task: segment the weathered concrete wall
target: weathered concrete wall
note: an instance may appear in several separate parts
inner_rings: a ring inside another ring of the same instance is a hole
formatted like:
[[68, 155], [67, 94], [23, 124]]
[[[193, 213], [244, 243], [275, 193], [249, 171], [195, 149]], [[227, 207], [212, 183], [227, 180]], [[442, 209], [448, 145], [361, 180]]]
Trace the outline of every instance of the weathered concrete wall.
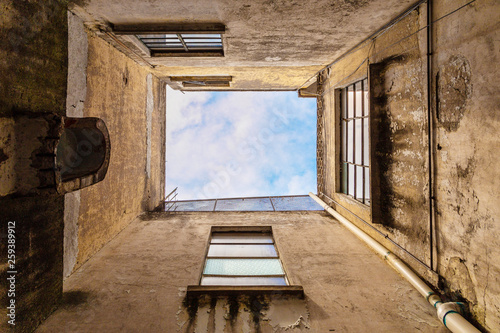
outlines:
[[[50, 169], [53, 165], [53, 156], [48, 155], [53, 148], [54, 141], [50, 137], [57, 137], [60, 116], [65, 114], [67, 67], [67, 25], [66, 2], [53, 0], [43, 1], [17, 1], [1, 0], [0, 5], [0, 208], [1, 237], [0, 248], [0, 305], [0, 331], [31, 332], [58, 306], [62, 293], [63, 221], [64, 200], [62, 196], [55, 193], [55, 189], [41, 188], [53, 181], [53, 172], [42, 172], [43, 169]], [[8, 263], [8, 245], [14, 238], [8, 238], [9, 221], [14, 222], [15, 247], [15, 262]], [[7, 307], [15, 299], [15, 326], [8, 324]], [[15, 295], [10, 293], [11, 285], [6, 278], [15, 275]], [[17, 271], [13, 275], [6, 271]]]
[[[495, 331], [500, 328], [498, 315], [500, 266], [499, 225], [496, 221], [499, 209], [496, 191], [499, 176], [497, 167], [498, 159], [499, 98], [493, 88], [495, 84], [494, 72], [499, 52], [499, 24], [491, 15], [500, 11], [499, 4], [493, 1], [483, 1], [468, 6], [436, 22], [432, 41], [434, 46], [431, 97], [434, 133], [432, 152], [435, 158], [435, 231], [436, 235], [434, 265], [439, 277], [361, 222], [353, 214], [370, 223], [423, 262], [430, 266], [429, 192], [428, 171], [426, 29], [400, 41], [426, 25], [426, 5], [422, 6], [373, 41], [368, 41], [361, 47], [333, 65], [331, 69], [322, 73], [326, 83], [319, 90], [324, 89], [322, 123], [324, 130], [319, 142], [323, 142], [322, 181], [319, 191], [336, 201], [330, 203], [343, 214], [396, 252], [432, 283], [437, 284], [452, 298], [468, 301], [475, 320], [487, 330]], [[372, 207], [365, 206], [338, 192], [339, 141], [338, 121], [335, 111], [335, 90], [363, 78], [370, 75], [371, 129]], [[434, 1], [433, 20], [438, 19], [463, 5], [454, 1]]]
[[[447, 332], [435, 315], [435, 309], [406, 281], [352, 234], [324, 212], [202, 212], [196, 213], [152, 214], [134, 222], [66, 280], [65, 287], [68, 303], [55, 312], [40, 328], [38, 332], [89, 332], [100, 331], [217, 333], [282, 332]], [[186, 286], [198, 284], [203, 267], [211, 226], [272, 226], [274, 238], [288, 277], [291, 284], [304, 286], [305, 300], [275, 294], [271, 297], [262, 295], [217, 298], [201, 297], [192, 302], [185, 301]]]
[[83, 109], [83, 117], [99, 117], [105, 122], [110, 133], [111, 147], [110, 164], [105, 179], [96, 185], [81, 190], [78, 219], [78, 251], [73, 269], [78, 268], [136, 217], [143, 212], [155, 207], [162, 198], [164, 183], [164, 160], [162, 135], [165, 125], [164, 93], [164, 89], [158, 79], [104, 41], [89, 32], [88, 39], [88, 55], [85, 105]]
[[[445, 19], [436, 23], [435, 30], [436, 49], [434, 78], [436, 110], [435, 158], [436, 162], [436, 222], [438, 230], [439, 272], [444, 277], [442, 287], [457, 296], [469, 300], [477, 320], [491, 332], [500, 331], [500, 231], [498, 190], [500, 186], [499, 156], [500, 100], [498, 92], [498, 64], [500, 60], [500, 24], [497, 17], [500, 10], [500, 2], [492, 0], [476, 2], [465, 10], [456, 13], [452, 20]], [[435, 16], [440, 17], [456, 5], [454, 1], [445, 0], [436, 3]]]
[[[328, 63], [365, 38], [414, 2], [410, 0], [363, 0], [355, 1], [333, 0], [316, 0], [313, 4], [307, 1], [301, 2], [294, 2], [279, 0], [256, 0], [246, 3], [224, 0], [188, 0], [180, 3], [174, 0], [152, 0], [145, 3], [128, 0], [91, 0], [87, 1], [75, 1], [79, 8], [75, 8], [90, 26], [104, 25], [131, 25], [195, 23], [215, 22], [226, 25], [226, 31], [223, 37], [224, 57], [144, 57], [144, 60], [155, 66], [154, 73], [160, 78], [175, 75], [233, 75], [232, 89], [252, 90], [259, 89], [297, 89], [312, 77]], [[132, 56], [138, 57], [132, 50], [123, 50]]]

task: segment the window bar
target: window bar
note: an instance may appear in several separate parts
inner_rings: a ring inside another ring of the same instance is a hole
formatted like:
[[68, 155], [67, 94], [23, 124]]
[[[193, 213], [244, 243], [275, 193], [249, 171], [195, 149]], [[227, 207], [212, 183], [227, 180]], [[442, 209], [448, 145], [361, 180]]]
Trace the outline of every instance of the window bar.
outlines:
[[[362, 116], [361, 121], [361, 164], [364, 165], [364, 150], [365, 146], [364, 141], [364, 119]], [[364, 116], [364, 81], [365, 80], [361, 81], [361, 115]], [[363, 166], [361, 169], [363, 173], [362, 180], [362, 201], [365, 205], [365, 170]]]
[[[352, 96], [353, 102], [353, 106], [352, 111], [353, 109], [353, 115], [355, 119], [351, 121], [353, 121], [353, 154], [352, 159], [353, 163], [356, 163], [356, 120], [355, 122], [356, 116], [356, 91], [357, 85], [353, 83]], [[354, 166], [354, 199], [357, 199], [357, 170], [356, 166]]]
[[[348, 194], [349, 192], [349, 165], [348, 167], [349, 153], [348, 144], [349, 140], [348, 121], [345, 121], [346, 125], [345, 128], [346, 132], [345, 139], [345, 151], [346, 175], [346, 185], [345, 192], [343, 193]], [[345, 110], [345, 116], [349, 117], [348, 116], [348, 91], [347, 87], [342, 90], [344, 90]]]
[[189, 50], [181, 34], [178, 33], [177, 36], [178, 38], [181, 42], [186, 52], [189, 52]]

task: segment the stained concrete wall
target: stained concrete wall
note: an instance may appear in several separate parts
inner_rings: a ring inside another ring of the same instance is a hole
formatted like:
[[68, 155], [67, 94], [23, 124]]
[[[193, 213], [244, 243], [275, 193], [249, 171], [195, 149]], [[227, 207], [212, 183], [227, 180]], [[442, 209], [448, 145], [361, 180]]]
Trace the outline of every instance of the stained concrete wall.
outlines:
[[[91, 0], [87, 1], [75, 1], [75, 10], [92, 27], [108, 27], [130, 25], [164, 24], [221, 23], [227, 27], [223, 36], [224, 50], [224, 57], [143, 57], [142, 62], [147, 62], [155, 66], [154, 73], [161, 78], [186, 75], [229, 75], [233, 76], [231, 89], [253, 90], [278, 89], [294, 90], [299, 88], [328, 63], [362, 40], [413, 3], [415, 1], [377, 0], [350, 1], [338, 0], [325, 0], [297, 2], [278, 0], [258, 0], [243, 2], [224, 0], [192, 0], [180, 2], [172, 0], [153, 0], [145, 3], [128, 0]], [[134, 51], [123, 49], [126, 53], [135, 58], [140, 54], [140, 47]], [[127, 39], [122, 39], [122, 43], [127, 43]]]
[[[495, 69], [499, 53], [499, 23], [491, 16], [500, 10], [498, 1], [482, 1], [469, 5], [435, 23], [432, 39], [434, 53], [432, 59], [431, 88], [432, 125], [434, 129], [432, 152], [435, 163], [433, 190], [435, 194], [434, 233], [434, 268], [437, 274], [426, 268], [418, 260], [430, 267], [431, 247], [430, 240], [428, 163], [426, 32], [426, 5], [422, 6], [374, 40], [370, 40], [323, 72], [321, 79], [325, 81], [318, 91], [324, 92], [319, 104], [322, 115], [320, 124], [324, 129], [318, 139], [323, 152], [318, 184], [324, 199], [346, 216], [402, 257], [430, 282], [440, 287], [451, 299], [468, 301], [473, 319], [486, 330], [497, 331], [500, 327], [498, 314], [500, 263], [499, 236], [500, 228], [496, 217], [500, 211], [495, 190], [498, 186], [498, 158], [499, 98], [495, 90]], [[336, 105], [335, 90], [370, 75], [371, 129], [372, 207], [365, 206], [338, 192], [339, 158], [339, 122], [335, 113]], [[437, 20], [467, 2], [433, 1], [433, 20]], [[383, 237], [384, 234], [408, 251], [404, 251]], [[369, 223], [383, 235], [363, 223], [361, 219]]]
[[74, 205], [73, 209], [78, 211], [77, 231], [67, 236], [73, 238], [66, 240], [68, 244], [77, 242], [77, 247], [67, 253], [66, 261], [68, 266], [67, 274], [80, 266], [116, 235], [138, 215], [157, 206], [163, 195], [164, 181], [164, 138], [165, 119], [164, 86], [156, 77], [92, 33], [88, 31], [88, 56], [86, 72], [86, 93], [83, 113], [83, 117], [99, 117], [105, 122], [110, 133], [111, 149], [110, 163], [105, 179], [96, 185], [80, 190], [79, 202]]
[[[344, 227], [324, 212], [195, 212], [191, 213], [155, 213], [132, 222], [127, 228], [66, 280], [65, 287], [68, 302], [53, 314], [37, 332], [89, 332], [102, 331], [214, 333], [271, 332], [447, 332], [435, 315], [435, 309], [406, 281]], [[199, 283], [212, 226], [271, 226], [278, 251], [291, 284], [304, 286], [305, 299], [278, 294], [229, 297], [202, 296], [191, 301], [186, 300], [186, 287]]]
[[[67, 67], [67, 18], [65, 1], [17, 1], [1, 0], [0, 5], [0, 203], [1, 240], [0, 245], [0, 318], [0, 331], [30, 332], [56, 308], [62, 294], [63, 222], [64, 198], [56, 193], [54, 188], [42, 188], [50, 172], [42, 176], [42, 169], [50, 168], [54, 158], [46, 155], [55, 143], [49, 137], [57, 136], [57, 128], [60, 117], [65, 114]], [[8, 221], [15, 222], [15, 260], [13, 269], [8, 264]], [[15, 326], [8, 324], [7, 307], [11, 300], [15, 300]], [[15, 296], [7, 292], [12, 289], [7, 277], [12, 276], [11, 270], [15, 271]]]

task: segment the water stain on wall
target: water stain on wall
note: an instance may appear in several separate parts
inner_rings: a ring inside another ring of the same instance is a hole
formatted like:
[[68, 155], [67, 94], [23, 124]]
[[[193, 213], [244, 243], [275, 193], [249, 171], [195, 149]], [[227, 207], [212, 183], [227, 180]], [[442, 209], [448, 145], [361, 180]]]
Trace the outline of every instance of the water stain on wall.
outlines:
[[468, 60], [464, 57], [459, 55], [451, 56], [447, 63], [440, 67], [436, 77], [437, 83], [437, 89], [436, 93], [437, 103], [437, 116], [440, 124], [448, 131], [456, 131], [466, 111], [468, 102], [472, 95], [471, 68]]

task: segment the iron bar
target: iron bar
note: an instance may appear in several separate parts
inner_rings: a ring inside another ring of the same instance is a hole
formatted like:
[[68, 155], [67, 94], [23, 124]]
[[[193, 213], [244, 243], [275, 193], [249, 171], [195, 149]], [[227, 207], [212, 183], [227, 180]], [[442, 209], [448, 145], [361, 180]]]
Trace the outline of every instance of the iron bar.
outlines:
[[186, 52], [189, 52], [189, 50], [184, 40], [183, 39], [182, 35], [178, 33], [177, 36], [178, 38], [181, 42]]

